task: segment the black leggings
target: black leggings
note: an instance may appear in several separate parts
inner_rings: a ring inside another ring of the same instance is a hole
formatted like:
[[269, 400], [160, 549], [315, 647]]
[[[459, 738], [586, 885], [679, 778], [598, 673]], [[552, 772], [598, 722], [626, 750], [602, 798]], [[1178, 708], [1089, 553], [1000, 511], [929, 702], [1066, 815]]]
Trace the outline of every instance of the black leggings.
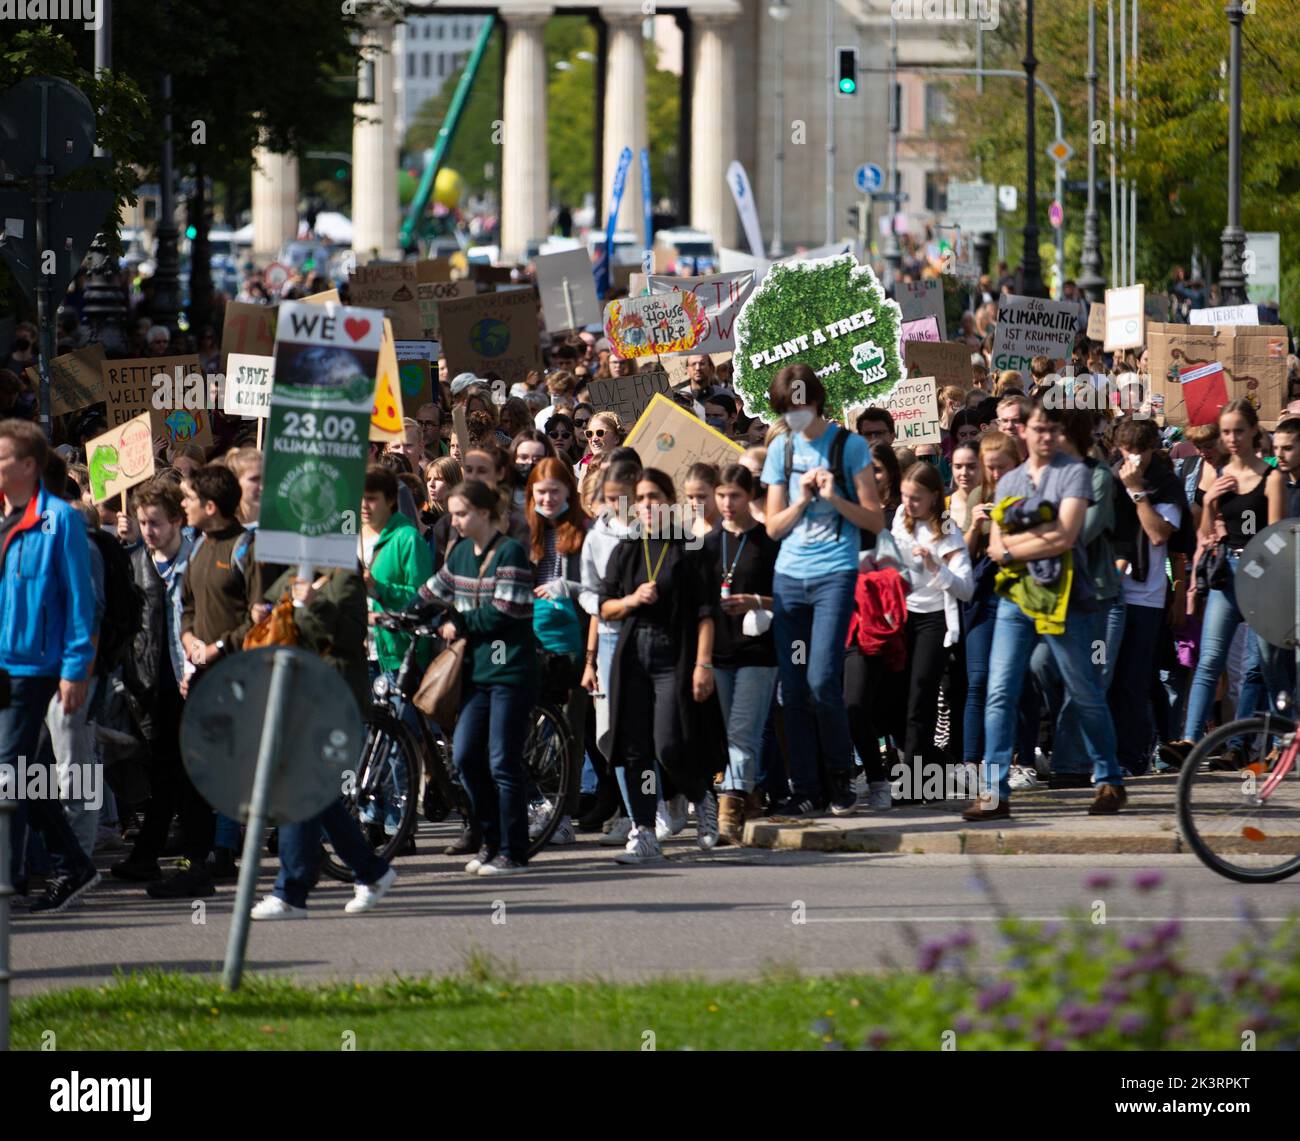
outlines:
[[904, 724], [906, 673], [889, 671], [881, 655], [865, 656], [857, 647], [850, 647], [846, 653], [844, 667], [844, 694], [851, 735], [855, 749], [863, 761], [868, 782], [877, 783], [888, 781], [890, 777], [887, 764], [879, 742], [880, 737], [892, 737], [896, 742], [902, 739]]
[[945, 762], [935, 744], [936, 725], [940, 684], [950, 656], [949, 648], [944, 645], [946, 633], [946, 619], [944, 610], [931, 613], [912, 613], [908, 615], [906, 628], [909, 673], [904, 761], [911, 766], [919, 756], [922, 762]]

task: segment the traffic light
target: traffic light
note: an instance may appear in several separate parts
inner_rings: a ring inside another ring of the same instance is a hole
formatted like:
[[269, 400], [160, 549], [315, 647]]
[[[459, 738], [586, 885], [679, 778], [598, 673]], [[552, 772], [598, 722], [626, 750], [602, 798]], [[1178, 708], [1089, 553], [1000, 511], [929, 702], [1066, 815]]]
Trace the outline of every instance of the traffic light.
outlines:
[[861, 215], [862, 203], [854, 203], [848, 207], [847, 216], [847, 222], [852, 232], [856, 234], [861, 226], [862, 220]]
[[197, 229], [192, 223], [185, 228], [185, 238], [192, 241], [197, 237]]
[[837, 72], [837, 88], [839, 95], [844, 97], [855, 96], [858, 90], [858, 54], [856, 48], [846, 47], [837, 48], [838, 67]]

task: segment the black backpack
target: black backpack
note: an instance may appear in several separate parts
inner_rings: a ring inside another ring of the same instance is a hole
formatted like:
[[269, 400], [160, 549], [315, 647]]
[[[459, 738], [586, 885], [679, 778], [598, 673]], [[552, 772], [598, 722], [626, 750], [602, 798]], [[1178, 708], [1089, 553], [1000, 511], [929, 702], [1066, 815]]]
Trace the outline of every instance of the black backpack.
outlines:
[[[831, 442], [829, 454], [829, 467], [837, 487], [844, 498], [856, 504], [858, 500], [856, 490], [852, 482], [848, 480], [844, 467], [844, 453], [850, 434], [848, 430], [837, 424], [831, 424], [837, 433]], [[792, 433], [787, 433], [787, 451], [784, 467], [785, 483], [788, 495], [789, 483], [793, 470], [793, 455], [794, 437]], [[842, 530], [843, 516], [837, 514], [836, 538], [839, 539]]]
[[129, 557], [121, 544], [97, 526], [89, 530], [89, 536], [101, 554], [104, 570], [104, 589], [106, 606], [100, 627], [97, 646], [96, 669], [97, 674], [111, 673], [124, 659], [142, 625], [144, 608], [144, 596], [134, 578]]

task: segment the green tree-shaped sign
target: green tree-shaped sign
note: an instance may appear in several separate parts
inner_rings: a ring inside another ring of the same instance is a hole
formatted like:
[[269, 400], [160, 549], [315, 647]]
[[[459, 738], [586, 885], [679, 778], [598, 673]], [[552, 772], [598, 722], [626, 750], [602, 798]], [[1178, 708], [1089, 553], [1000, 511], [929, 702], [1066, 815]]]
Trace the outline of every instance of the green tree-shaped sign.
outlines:
[[734, 384], [743, 401], [745, 412], [771, 423], [775, 417], [768, 400], [768, 387], [781, 368], [798, 363], [808, 364], [820, 377], [827, 393], [826, 416], [839, 420], [845, 409], [881, 402], [904, 375], [901, 350], [901, 311], [895, 302], [887, 299], [871, 267], [860, 266], [851, 254], [826, 259], [775, 264], [748, 298], [737, 319]]

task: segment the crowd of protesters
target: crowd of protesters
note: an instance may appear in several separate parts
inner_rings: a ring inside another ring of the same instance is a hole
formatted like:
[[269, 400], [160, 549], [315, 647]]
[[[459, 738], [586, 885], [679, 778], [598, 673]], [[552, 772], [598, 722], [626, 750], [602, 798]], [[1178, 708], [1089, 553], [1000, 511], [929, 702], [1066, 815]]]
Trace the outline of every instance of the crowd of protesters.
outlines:
[[[469, 643], [452, 755], [471, 807], [449, 855], [471, 855], [467, 873], [505, 876], [526, 870], [531, 829], [520, 754], [542, 673], [563, 679], [562, 707], [575, 743], [570, 790], [549, 843], [564, 846], [590, 834], [626, 864], [653, 863], [692, 817], [698, 846], [743, 845], [748, 820], [852, 814], [967, 795], [966, 821], [1004, 820], [1018, 789], [1092, 787], [1091, 814], [1121, 812], [1129, 780], [1178, 767], [1209, 725], [1259, 709], [1295, 679], [1243, 622], [1232, 584], [1241, 550], [1263, 526], [1300, 513], [1300, 404], [1267, 433], [1253, 404], [1232, 399], [1209, 426], [1161, 429], [1141, 406], [1091, 408], [1074, 396], [1091, 375], [1146, 380], [1146, 353], [1107, 356], [1080, 331], [1071, 361], [1035, 360], [1027, 373], [990, 371], [992, 295], [959, 322], [972, 355], [971, 382], [940, 389], [941, 442], [904, 447], [888, 409], [868, 407], [837, 423], [815, 372], [795, 362], [778, 373], [768, 395], [776, 423], [746, 416], [727, 361], [692, 355], [674, 400], [739, 445], [735, 464], [693, 466], [678, 484], [622, 444], [631, 425], [591, 403], [589, 381], [636, 371], [593, 332], [561, 337], [545, 347], [545, 367], [520, 378], [437, 371], [435, 400], [413, 410], [400, 441], [370, 445], [355, 566], [306, 582], [256, 557], [262, 462], [248, 423], [213, 415], [214, 447], [162, 446], [156, 476], [121, 503], [92, 503], [84, 444], [106, 426], [97, 411], [61, 419], [53, 442], [36, 427], [29, 381], [1, 370], [0, 668], [8, 674], [9, 704], [0, 714], [0, 755], [56, 766], [62, 800], [22, 799], [11, 835], [13, 876], [20, 896], [43, 874], [31, 911], [59, 911], [100, 881], [94, 856], [117, 850], [109, 872], [157, 899], [200, 898], [235, 876], [241, 826], [208, 805], [180, 763], [180, 715], [214, 664], [234, 653], [280, 600], [291, 600], [302, 646], [323, 654], [365, 704], [373, 681], [398, 670], [410, 642], [374, 620], [383, 613], [443, 603], [440, 636]], [[279, 829], [277, 887], [253, 912], [260, 920], [305, 917], [322, 832], [357, 875], [349, 913], [369, 911], [391, 887], [399, 868], [375, 856], [341, 800], [312, 821]], [[141, 325], [144, 346], [160, 355], [177, 347], [169, 329]], [[145, 781], [132, 783], [114, 757], [133, 739]], [[96, 794], [90, 771], [106, 766], [118, 776]], [[1240, 768], [1252, 759], [1229, 747], [1218, 763]], [[1070, 363], [1083, 377], [1066, 387], [1057, 372]], [[219, 352], [206, 332], [199, 351]]]

